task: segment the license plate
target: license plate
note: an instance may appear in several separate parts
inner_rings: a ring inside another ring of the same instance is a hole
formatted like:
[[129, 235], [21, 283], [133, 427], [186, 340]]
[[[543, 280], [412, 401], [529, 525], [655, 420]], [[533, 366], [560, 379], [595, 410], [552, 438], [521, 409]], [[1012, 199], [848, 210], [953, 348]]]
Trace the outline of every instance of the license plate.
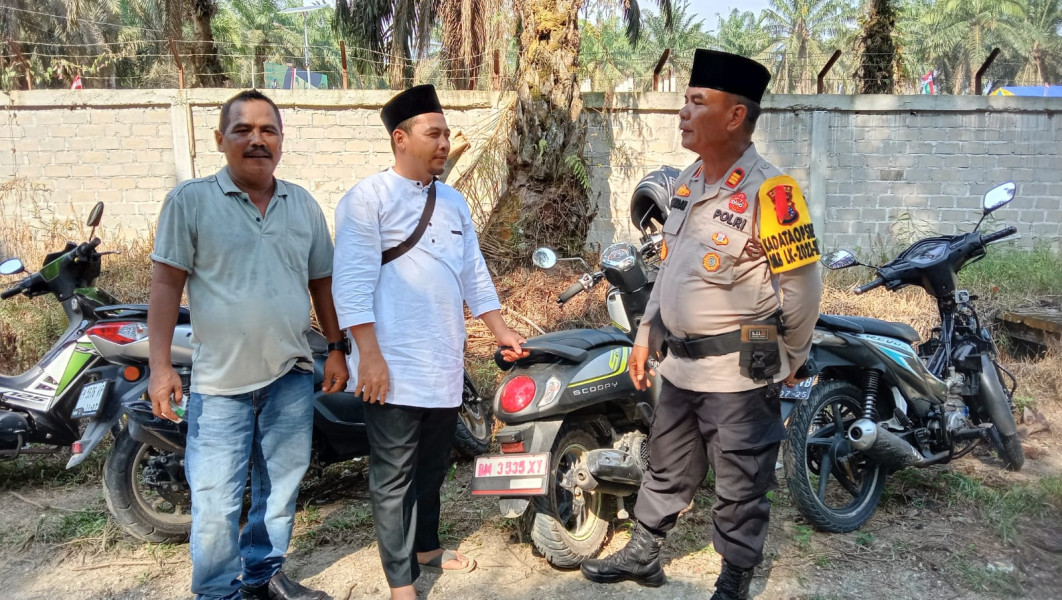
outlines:
[[518, 454], [483, 456], [477, 457], [475, 461], [471, 492], [475, 495], [508, 496], [533, 496], [546, 494], [549, 478], [549, 453], [536, 453], [534, 454]]
[[804, 400], [809, 397], [814, 381], [814, 377], [803, 380], [792, 388], [782, 384], [780, 388], [779, 395], [780, 399], [799, 400]]
[[71, 415], [72, 418], [86, 418], [95, 416], [106, 394], [107, 389], [110, 382], [106, 380], [91, 383], [82, 387], [78, 400]]

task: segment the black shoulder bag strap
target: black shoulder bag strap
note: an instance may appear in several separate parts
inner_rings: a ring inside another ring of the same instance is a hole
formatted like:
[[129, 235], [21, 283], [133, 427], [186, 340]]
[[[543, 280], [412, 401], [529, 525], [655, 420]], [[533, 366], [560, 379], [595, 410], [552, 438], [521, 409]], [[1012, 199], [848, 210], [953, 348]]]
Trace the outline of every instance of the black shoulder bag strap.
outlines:
[[407, 252], [417, 244], [423, 235], [433, 213], [436, 201], [436, 183], [434, 179], [429, 188], [426, 203], [419, 222], [409, 238], [392, 248], [386, 250], [382, 252], [381, 265], [384, 265], [398, 258]]

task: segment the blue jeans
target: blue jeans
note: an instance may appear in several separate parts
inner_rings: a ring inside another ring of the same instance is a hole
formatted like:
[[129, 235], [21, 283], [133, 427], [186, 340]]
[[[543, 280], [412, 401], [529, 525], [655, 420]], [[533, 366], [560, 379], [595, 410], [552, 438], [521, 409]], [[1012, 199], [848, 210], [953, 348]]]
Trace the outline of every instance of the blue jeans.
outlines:
[[[313, 400], [312, 374], [293, 370], [270, 384], [252, 392], [231, 396], [191, 394], [187, 408], [188, 432], [185, 461], [185, 468], [192, 495], [192, 523], [190, 548], [193, 566], [191, 591], [200, 599], [238, 599], [241, 581], [248, 585], [258, 585], [266, 582], [281, 568], [291, 537], [300, 482], [309, 464], [312, 438]], [[249, 464], [251, 468], [251, 506], [246, 525], [241, 532], [239, 523]]]

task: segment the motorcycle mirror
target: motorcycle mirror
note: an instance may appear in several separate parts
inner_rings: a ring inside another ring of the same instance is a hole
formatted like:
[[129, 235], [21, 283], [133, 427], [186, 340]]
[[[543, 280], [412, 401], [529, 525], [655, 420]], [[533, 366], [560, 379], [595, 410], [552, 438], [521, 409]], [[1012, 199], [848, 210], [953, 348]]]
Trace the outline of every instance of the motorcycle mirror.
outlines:
[[1015, 195], [1016, 185], [1012, 182], [1006, 182], [988, 191], [983, 198], [983, 213], [986, 215], [1007, 204], [1012, 201]]
[[0, 275], [12, 275], [24, 272], [24, 265], [20, 259], [16, 258], [12, 258], [0, 263]]
[[545, 247], [537, 248], [533, 253], [532, 258], [533, 263], [538, 267], [544, 269], [549, 269], [556, 265], [558, 258], [556, 252], [549, 248]]
[[90, 212], [86, 222], [86, 225], [94, 228], [98, 226], [103, 216], [104, 204], [103, 202], [97, 202]]
[[836, 270], [858, 265], [860, 264], [853, 253], [845, 249], [841, 249], [823, 255], [820, 261], [824, 266], [831, 270]]

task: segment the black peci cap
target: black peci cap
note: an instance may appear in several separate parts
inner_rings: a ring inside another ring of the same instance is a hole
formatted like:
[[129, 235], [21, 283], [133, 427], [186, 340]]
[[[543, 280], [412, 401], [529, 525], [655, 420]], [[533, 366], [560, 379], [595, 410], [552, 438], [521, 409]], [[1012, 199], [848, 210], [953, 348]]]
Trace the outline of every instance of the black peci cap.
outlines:
[[761, 102], [771, 76], [765, 66], [751, 59], [738, 55], [706, 49], [696, 49], [689, 83], [689, 87], [709, 88], [743, 96], [757, 103]]
[[396, 95], [384, 105], [381, 111], [381, 117], [389, 135], [401, 122], [418, 115], [433, 112], [443, 114], [442, 108], [433, 85], [427, 84], [412, 87]]

